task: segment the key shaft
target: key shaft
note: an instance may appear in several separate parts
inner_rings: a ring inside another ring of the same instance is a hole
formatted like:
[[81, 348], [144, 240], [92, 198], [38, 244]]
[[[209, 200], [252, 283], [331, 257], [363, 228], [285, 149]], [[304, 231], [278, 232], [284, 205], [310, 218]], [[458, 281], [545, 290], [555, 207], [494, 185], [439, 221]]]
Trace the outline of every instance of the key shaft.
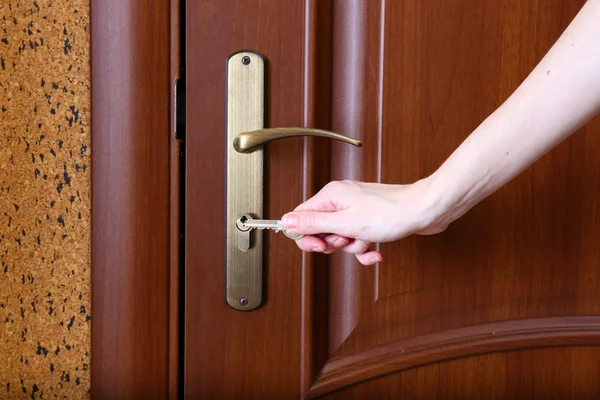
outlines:
[[293, 240], [298, 240], [304, 237], [304, 235], [290, 232], [285, 229], [281, 220], [264, 220], [258, 219], [246, 218], [240, 221], [243, 227], [253, 229], [260, 229], [258, 230], [266, 229], [270, 229], [276, 232], [284, 231], [285, 236]]
[[248, 219], [242, 223], [242, 225], [249, 228], [260, 229], [271, 229], [280, 231], [283, 230], [283, 226], [280, 220], [268, 220], [252, 219]]

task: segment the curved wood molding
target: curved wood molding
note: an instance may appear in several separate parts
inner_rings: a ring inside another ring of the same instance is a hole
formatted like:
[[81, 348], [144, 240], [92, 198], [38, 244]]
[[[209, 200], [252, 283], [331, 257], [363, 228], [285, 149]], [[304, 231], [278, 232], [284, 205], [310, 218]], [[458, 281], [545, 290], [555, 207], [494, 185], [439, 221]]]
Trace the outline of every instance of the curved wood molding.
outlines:
[[[334, 0], [333, 8], [332, 113], [332, 131], [339, 132], [361, 141], [365, 145], [362, 149], [341, 145], [335, 142], [331, 143], [331, 180], [348, 179], [360, 180], [373, 182], [380, 180], [381, 158], [367, 157], [369, 153], [380, 153], [382, 129], [383, 107], [383, 93], [381, 89], [383, 80], [383, 37], [385, 0]], [[329, 352], [334, 352], [342, 345], [358, 324], [362, 308], [368, 307], [377, 296], [376, 285], [376, 268], [366, 269], [361, 266], [353, 255], [341, 253], [330, 256], [331, 275], [329, 313], [331, 317], [329, 324], [330, 334]]]
[[170, 0], [91, 0], [92, 88], [92, 352], [92, 398], [168, 398], [169, 347], [169, 148], [170, 48]]
[[320, 396], [344, 387], [387, 374], [427, 364], [481, 354], [527, 348], [573, 345], [600, 345], [600, 316], [583, 316], [581, 317], [561, 317], [514, 320], [462, 328], [425, 335], [379, 346], [359, 353], [342, 356], [330, 360], [324, 367], [308, 393], [309, 398]]

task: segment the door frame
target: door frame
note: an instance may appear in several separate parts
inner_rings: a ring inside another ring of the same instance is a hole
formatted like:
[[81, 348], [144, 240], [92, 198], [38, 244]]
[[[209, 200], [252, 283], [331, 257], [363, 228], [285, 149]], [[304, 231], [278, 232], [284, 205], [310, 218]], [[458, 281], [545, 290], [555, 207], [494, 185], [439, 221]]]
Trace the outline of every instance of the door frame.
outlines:
[[182, 143], [176, 137], [175, 111], [176, 83], [179, 77], [179, 34], [180, 0], [91, 0], [91, 97], [92, 119], [92, 322], [91, 345], [91, 395], [96, 398], [177, 398], [180, 379], [179, 279], [179, 210], [179, 158]]

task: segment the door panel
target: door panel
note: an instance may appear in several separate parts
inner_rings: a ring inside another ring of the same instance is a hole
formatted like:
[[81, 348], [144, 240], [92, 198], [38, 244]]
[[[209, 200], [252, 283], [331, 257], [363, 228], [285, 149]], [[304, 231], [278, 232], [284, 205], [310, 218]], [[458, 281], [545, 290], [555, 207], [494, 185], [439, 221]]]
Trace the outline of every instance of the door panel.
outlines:
[[494, 353], [429, 365], [405, 371], [401, 374], [392, 374], [335, 392], [325, 398], [342, 400], [361, 399], [480, 399], [484, 400], [507, 399], [596, 399], [600, 390], [600, 347], [574, 347], [566, 348], [532, 349], [502, 353]]
[[[544, 2], [535, 0], [479, 1], [340, 0], [248, 1], [203, 0], [186, 2], [187, 92], [185, 386], [187, 396], [262, 398], [302, 398], [322, 395], [354, 384], [347, 394], [374, 390], [386, 397], [402, 382], [413, 382], [406, 393], [422, 393], [422, 385], [449, 398], [454, 395], [441, 378], [453, 380], [458, 394], [463, 386], [496, 391], [509, 381], [507, 389], [540, 395], [536, 369], [582, 354], [580, 350], [518, 350], [539, 347], [600, 344], [598, 249], [600, 218], [596, 200], [600, 185], [600, 143], [592, 134], [600, 125], [594, 121], [458, 221], [441, 235], [409, 238], [380, 246], [387, 260], [376, 267], [361, 267], [351, 256], [301, 254], [292, 241], [279, 234], [265, 232], [265, 300], [262, 307], [249, 313], [230, 309], [224, 301], [225, 207], [225, 64], [229, 54], [248, 49], [263, 53], [267, 67], [267, 127], [304, 126], [328, 129], [363, 141], [361, 149], [320, 139], [288, 139], [269, 143], [265, 155], [265, 218], [278, 218], [320, 189], [328, 180], [349, 179], [390, 183], [410, 183], [433, 172], [485, 117], [501, 104], [528, 74], [583, 5], [583, 0]], [[518, 380], [494, 373], [498, 368], [523, 370], [531, 379]], [[570, 374], [587, 371], [592, 358], [569, 364]], [[575, 393], [586, 382], [574, 379], [568, 389]], [[472, 373], [474, 366], [492, 381], [480, 381]], [[473, 357], [457, 361], [436, 363], [467, 356]], [[387, 374], [385, 378], [363, 381]]]
[[[267, 110], [266, 126], [299, 126], [302, 113], [302, 68], [303, 62], [302, 29], [302, 1], [193, 1], [186, 3], [186, 78], [187, 82], [186, 179], [185, 395], [191, 398], [242, 398], [246, 392], [256, 398], [275, 393], [297, 393], [300, 360], [299, 344], [303, 330], [299, 315], [302, 304], [301, 287], [302, 256], [293, 242], [282, 235], [267, 234], [264, 241], [266, 272], [264, 307], [252, 312], [238, 312], [225, 303], [224, 275], [225, 265], [225, 126], [226, 62], [229, 55], [245, 48], [265, 54], [267, 74]], [[265, 163], [265, 216], [281, 215], [290, 206], [302, 200], [302, 168], [303, 144], [300, 138], [269, 143]]]

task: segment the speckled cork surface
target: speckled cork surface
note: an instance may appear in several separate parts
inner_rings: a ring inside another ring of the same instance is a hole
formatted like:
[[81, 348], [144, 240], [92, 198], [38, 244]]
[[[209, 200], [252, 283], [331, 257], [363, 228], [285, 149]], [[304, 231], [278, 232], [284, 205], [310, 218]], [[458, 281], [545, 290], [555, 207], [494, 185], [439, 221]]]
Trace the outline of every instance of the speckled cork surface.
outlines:
[[91, 276], [90, 271], [90, 79], [89, 0], [0, 0], [0, 327], [0, 398], [88, 398], [90, 387]]

